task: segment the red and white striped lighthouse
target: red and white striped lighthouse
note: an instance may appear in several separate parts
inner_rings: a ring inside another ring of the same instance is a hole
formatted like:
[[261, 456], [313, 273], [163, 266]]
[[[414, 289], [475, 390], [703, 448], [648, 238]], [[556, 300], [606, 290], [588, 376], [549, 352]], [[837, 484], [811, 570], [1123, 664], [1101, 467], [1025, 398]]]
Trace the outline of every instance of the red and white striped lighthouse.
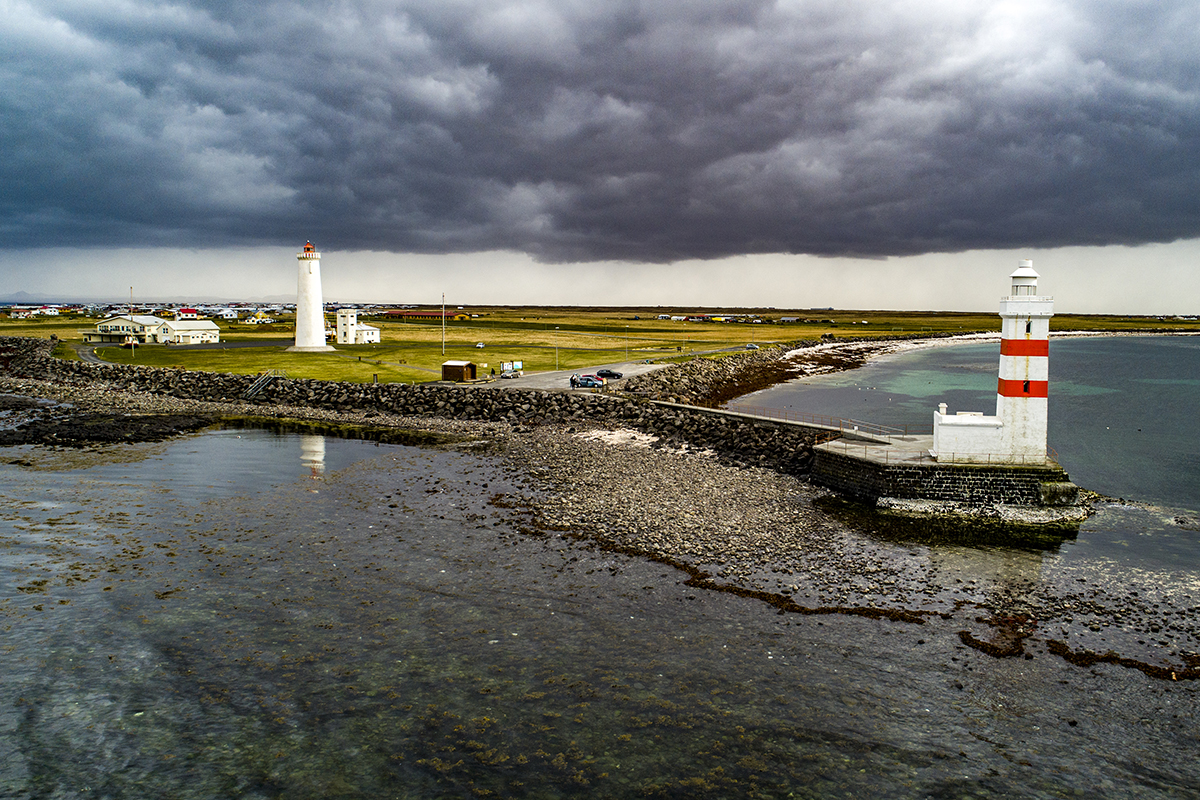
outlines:
[[1011, 274], [1011, 294], [1000, 299], [1002, 326], [996, 416], [985, 416], [978, 412], [960, 411], [953, 415], [947, 414], [947, 405], [943, 403], [935, 414], [932, 454], [938, 461], [1040, 464], [1046, 461], [1048, 406], [1048, 356], [1049, 320], [1053, 313], [1053, 297], [1037, 295], [1037, 275], [1030, 260], [1022, 260], [1017, 270]]
[[1053, 314], [1053, 297], [1037, 295], [1038, 272], [1034, 271], [1031, 260], [1021, 260], [1018, 269], [1011, 274], [1011, 295], [1001, 299], [1002, 333], [996, 415], [1002, 425], [1005, 450], [1010, 454], [1036, 461], [1044, 458], [1046, 453], [1048, 406], [1049, 348], [1049, 321]]

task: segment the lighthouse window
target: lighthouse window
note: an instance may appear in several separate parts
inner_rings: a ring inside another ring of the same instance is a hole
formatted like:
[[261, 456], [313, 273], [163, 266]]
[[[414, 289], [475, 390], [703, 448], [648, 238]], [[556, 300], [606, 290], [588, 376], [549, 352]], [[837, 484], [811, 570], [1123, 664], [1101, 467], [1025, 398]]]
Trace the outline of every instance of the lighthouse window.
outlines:
[[1032, 324], [1031, 319], [1026, 321], [1026, 333], [1029, 334], [1031, 333], [1031, 328]]
[[1030, 391], [1030, 380], [1025, 380], [1023, 384], [1023, 390], [1027, 395]]

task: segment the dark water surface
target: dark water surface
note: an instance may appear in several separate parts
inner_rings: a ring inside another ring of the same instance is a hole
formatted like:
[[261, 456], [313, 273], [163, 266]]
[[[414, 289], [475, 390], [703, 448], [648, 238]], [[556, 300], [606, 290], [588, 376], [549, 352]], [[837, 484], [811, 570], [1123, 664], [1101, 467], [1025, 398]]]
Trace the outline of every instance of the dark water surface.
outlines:
[[[840, 616], [798, 618], [751, 599], [689, 589], [669, 567], [593, 550], [555, 535], [521, 532], [521, 510], [490, 499], [524, 492], [515, 474], [486, 458], [463, 453], [257, 431], [222, 431], [130, 450], [125, 463], [92, 463], [24, 448], [4, 450], [0, 485], [0, 798], [78, 798], [841, 797], [1200, 797], [1196, 682], [1165, 682], [1117, 666], [1074, 667], [1034, 647], [1030, 659], [997, 660], [960, 644], [955, 619], [916, 625]], [[1056, 551], [899, 545], [896, 552], [982, 587], [1075, 579], [1083, 565], [1063, 566]], [[1117, 583], [1129, 575], [1128, 555], [1094, 552], [1091, 559]]]

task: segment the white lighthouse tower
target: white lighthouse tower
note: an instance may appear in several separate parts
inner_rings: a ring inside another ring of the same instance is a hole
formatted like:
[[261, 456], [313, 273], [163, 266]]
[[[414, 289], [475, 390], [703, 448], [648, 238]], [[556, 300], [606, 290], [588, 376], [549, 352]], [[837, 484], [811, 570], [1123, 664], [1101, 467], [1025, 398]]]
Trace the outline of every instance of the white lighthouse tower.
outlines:
[[291, 352], [326, 352], [335, 349], [325, 343], [325, 322], [320, 271], [320, 253], [315, 250], [315, 246], [310, 241], [305, 244], [303, 251], [297, 254], [298, 262], [298, 284], [296, 310], [295, 344], [286, 351]]
[[1012, 276], [1011, 295], [1001, 300], [1002, 331], [996, 415], [1003, 424], [1007, 450], [1025, 461], [1044, 459], [1046, 451], [1048, 410], [1048, 355], [1049, 321], [1053, 313], [1053, 298], [1037, 294], [1038, 273], [1033, 270], [1032, 260], [1022, 260]]
[[1031, 260], [1022, 260], [1011, 276], [1011, 294], [1000, 300], [1002, 326], [996, 416], [985, 416], [980, 412], [960, 412], [950, 415], [944, 402], [934, 414], [934, 442], [930, 453], [942, 462], [966, 462], [1043, 464], [1046, 460], [1048, 408], [1048, 353], [1049, 321], [1053, 313], [1053, 297], [1037, 295], [1038, 272], [1034, 271]]

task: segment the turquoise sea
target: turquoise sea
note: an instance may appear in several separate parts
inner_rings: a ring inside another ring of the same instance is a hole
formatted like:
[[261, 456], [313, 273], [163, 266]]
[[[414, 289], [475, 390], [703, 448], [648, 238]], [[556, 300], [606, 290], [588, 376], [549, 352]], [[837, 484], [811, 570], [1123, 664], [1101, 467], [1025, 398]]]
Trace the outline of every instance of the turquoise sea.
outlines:
[[[1200, 798], [1199, 681], [1164, 679], [1120, 663], [1071, 664], [1046, 649], [1051, 638], [1094, 649], [1112, 645], [1141, 662], [1182, 666], [1200, 644], [1172, 615], [1200, 613], [1195, 528], [1169, 528], [1158, 510], [1114, 509], [1107, 521], [1042, 545], [939, 544], [851, 531], [836, 542], [878, 565], [843, 580], [867, 602], [937, 609], [920, 624], [842, 615], [790, 616], [757, 599], [690, 588], [674, 569], [529, 528], [518, 502], [540, 489], [508, 464], [484, 455], [261, 430], [218, 430], [163, 444], [111, 448], [93, 456], [23, 447], [0, 452], [0, 798], [774, 798]], [[987, 631], [980, 616], [1034, 594], [1065, 604], [1055, 621], [1006, 621], [1036, 628], [1022, 658], [994, 658], [962, 643], [959, 630]], [[927, 374], [962, 375], [962, 402], [986, 402], [971, 378], [987, 352], [946, 348], [926, 355], [956, 360]], [[910, 374], [905, 399], [918, 415], [935, 400], [932, 384]], [[835, 391], [883, 397], [882, 380], [846, 386]], [[1074, 452], [1055, 427], [1061, 457]], [[1116, 395], [1081, 387], [1078, 398]], [[1089, 485], [1083, 466], [1070, 466], [1074, 478]]]

